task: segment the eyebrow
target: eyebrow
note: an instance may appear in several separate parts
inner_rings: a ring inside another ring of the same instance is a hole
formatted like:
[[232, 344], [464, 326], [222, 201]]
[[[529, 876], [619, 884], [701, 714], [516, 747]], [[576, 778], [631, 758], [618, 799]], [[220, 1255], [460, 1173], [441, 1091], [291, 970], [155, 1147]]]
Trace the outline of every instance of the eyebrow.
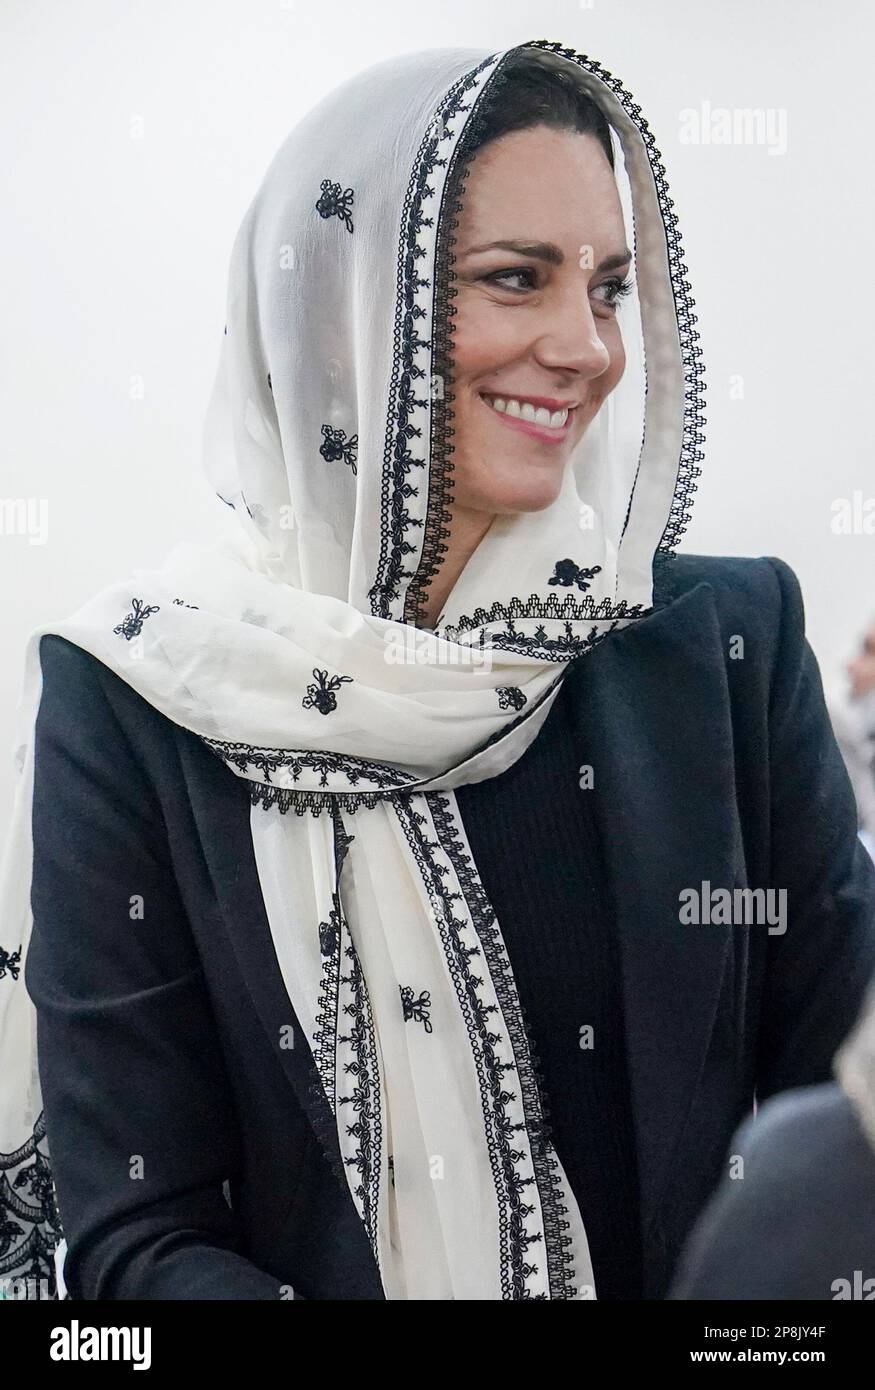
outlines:
[[[493, 249], [507, 250], [556, 265], [563, 265], [565, 257], [561, 249], [553, 243], [545, 242], [530, 242], [512, 239], [495, 241], [468, 248], [464, 255], [480, 254]], [[604, 259], [596, 268], [597, 272], [617, 269], [632, 259], [632, 252], [627, 248], [624, 252], [612, 255]]]

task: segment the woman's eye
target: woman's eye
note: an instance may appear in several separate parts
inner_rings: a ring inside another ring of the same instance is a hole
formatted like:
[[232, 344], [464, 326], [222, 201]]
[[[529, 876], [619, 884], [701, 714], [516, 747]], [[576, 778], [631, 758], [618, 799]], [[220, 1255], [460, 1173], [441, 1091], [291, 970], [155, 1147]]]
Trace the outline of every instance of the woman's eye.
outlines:
[[[483, 277], [486, 282], [496, 284], [515, 293], [520, 293], [537, 287], [537, 271], [531, 268], [510, 268], [492, 273]], [[602, 302], [613, 308], [631, 291], [635, 282], [630, 278], [613, 277], [597, 286], [597, 290], [606, 292]], [[515, 285], [507, 282], [512, 280], [523, 281]]]
[[[504, 287], [516, 291], [527, 288], [534, 288], [536, 281], [536, 272], [528, 268], [512, 268], [493, 273], [484, 277], [489, 283], [500, 284]], [[509, 278], [513, 278], [525, 277], [528, 282], [522, 286], [507, 285], [503, 283]]]
[[630, 278], [621, 279], [617, 276], [606, 281], [596, 288], [608, 291], [608, 296], [604, 302], [613, 308], [626, 296], [630, 293], [634, 286], [634, 281]]

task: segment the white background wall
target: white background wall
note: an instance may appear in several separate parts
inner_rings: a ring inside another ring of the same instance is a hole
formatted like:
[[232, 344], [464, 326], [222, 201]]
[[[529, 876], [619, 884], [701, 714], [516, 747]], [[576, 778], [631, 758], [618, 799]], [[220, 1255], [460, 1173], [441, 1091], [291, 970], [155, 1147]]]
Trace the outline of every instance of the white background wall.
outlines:
[[[173, 542], [208, 525], [215, 502], [200, 475], [200, 429], [223, 328], [226, 267], [234, 234], [272, 155], [298, 117], [349, 74], [396, 53], [449, 44], [498, 49], [541, 36], [589, 53], [620, 78], [642, 107], [665, 163], [697, 305], [707, 383], [707, 457], [684, 550], [783, 557], [803, 582], [810, 638], [830, 681], [875, 607], [875, 536], [833, 534], [831, 503], [839, 497], [874, 496], [873, 439], [872, 116], [873, 9], [862, 0], [826, 5], [809, 0], [682, 0], [576, 3], [571, 0], [456, 0], [426, 7], [402, 0], [313, 4], [298, 0], [0, 0], [0, 160], [7, 192], [0, 221], [2, 449], [0, 496], [48, 499], [48, 543], [31, 546], [26, 535], [0, 535], [3, 664], [0, 668], [0, 835], [5, 830], [12, 784], [11, 746], [26, 635], [39, 624], [70, 613], [94, 591], [138, 566], [158, 565]], [[715, 106], [786, 111], [787, 150], [774, 156], [765, 145], [692, 145], [681, 140], [681, 111]], [[130, 380], [140, 374], [144, 399], [130, 399]], [[732, 381], [741, 377], [744, 397], [733, 399]]]

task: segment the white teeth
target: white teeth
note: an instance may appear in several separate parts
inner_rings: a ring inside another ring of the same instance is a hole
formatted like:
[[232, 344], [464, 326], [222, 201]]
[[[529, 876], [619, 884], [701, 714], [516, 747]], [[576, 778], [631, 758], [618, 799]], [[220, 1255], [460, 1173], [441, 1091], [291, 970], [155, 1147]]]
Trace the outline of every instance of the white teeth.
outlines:
[[544, 407], [535, 408], [531, 403], [510, 398], [490, 397], [484, 396], [483, 399], [494, 409], [501, 413], [505, 413], [514, 418], [519, 418], [549, 428], [562, 429], [568, 419], [569, 409], [563, 409], [552, 413]]

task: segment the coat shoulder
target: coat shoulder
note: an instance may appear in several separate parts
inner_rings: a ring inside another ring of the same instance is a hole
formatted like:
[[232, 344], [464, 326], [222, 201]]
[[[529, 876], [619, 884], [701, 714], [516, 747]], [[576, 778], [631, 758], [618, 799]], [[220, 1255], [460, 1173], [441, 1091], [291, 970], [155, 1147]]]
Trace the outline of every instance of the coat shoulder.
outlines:
[[796, 574], [786, 562], [776, 557], [717, 556], [692, 554], [679, 554], [669, 557], [657, 556], [653, 571], [653, 599], [655, 608], [663, 608], [673, 603], [702, 584], [707, 584], [713, 593], [721, 625], [730, 631], [749, 631], [752, 626], [776, 637], [782, 621], [787, 619], [801, 631], [804, 627], [804, 608], [800, 585]]
[[56, 697], [60, 708], [77, 711], [77, 717], [91, 723], [131, 715], [136, 722], [151, 718], [168, 723], [165, 717], [118, 674], [87, 649], [56, 632], [46, 632], [40, 637], [39, 654], [44, 694], [48, 695], [47, 704]]
[[87, 754], [88, 765], [96, 768], [101, 761], [112, 786], [118, 781], [119, 758], [130, 758], [129, 775], [137, 767], [137, 776], [154, 778], [158, 769], [165, 770], [169, 759], [175, 759], [175, 728], [172, 721], [97, 656], [58, 633], [48, 632], [40, 637], [39, 653], [42, 681], [37, 717], [37, 732], [40, 748], [63, 748], [68, 757], [83, 759]]

